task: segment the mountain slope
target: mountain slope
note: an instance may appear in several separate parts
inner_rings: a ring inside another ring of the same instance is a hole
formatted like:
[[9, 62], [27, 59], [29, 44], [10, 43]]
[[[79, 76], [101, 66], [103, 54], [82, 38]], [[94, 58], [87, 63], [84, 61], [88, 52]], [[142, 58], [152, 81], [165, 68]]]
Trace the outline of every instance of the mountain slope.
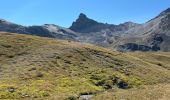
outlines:
[[165, 83], [169, 83], [170, 77], [169, 71], [170, 67], [170, 58], [169, 53], [158, 52], [156, 53], [122, 53], [103, 48], [88, 44], [84, 44], [76, 42], [60, 40], [56, 40], [47, 38], [43, 38], [34, 36], [9, 33], [4, 33], [0, 33], [0, 86], [0, 99], [12, 99], [29, 98], [27, 99], [43, 98], [41, 99], [47, 98], [52, 100], [57, 99], [61, 100], [68, 98], [75, 98], [80, 96], [84, 94], [91, 94], [100, 93], [109, 89], [115, 88], [122, 89], [133, 88], [137, 88], [142, 85], [153, 85]]
[[25, 33], [25, 34], [28, 32], [24, 31], [25, 29], [26, 28], [20, 25], [18, 25], [14, 23], [6, 21], [7, 20], [0, 19], [0, 31], [8, 32], [21, 33]]
[[0, 31], [3, 32], [10, 32], [23, 34], [27, 34], [39, 36], [46, 37], [61, 39], [68, 39], [75, 40], [76, 36], [77, 38], [78, 33], [72, 31], [66, 28], [61, 27], [53, 24], [47, 24], [40, 26], [27, 26], [29, 27], [19, 25], [14, 23], [9, 22], [5, 20], [2, 20], [1, 18], [0, 23]]
[[84, 33], [82, 37], [81, 35], [78, 39], [84, 42], [95, 44], [106, 47], [115, 49], [119, 51], [169, 51], [170, 49], [170, 44], [169, 46], [170, 38], [170, 8], [168, 8], [168, 9], [162, 12], [156, 17], [149, 21], [143, 24], [138, 24], [130, 22], [118, 25], [115, 25], [100, 23], [91, 19], [90, 19], [85, 15], [84, 14], [80, 14], [79, 18], [74, 22], [70, 28], [74, 31], [82, 33]]
[[[169, 51], [170, 49], [170, 45], [168, 45], [170, 42], [170, 8], [168, 8], [168, 9], [164, 11], [156, 17], [140, 26], [130, 29], [127, 33], [120, 38], [120, 40], [118, 40], [116, 44], [113, 44], [119, 47], [117, 48], [124, 51], [130, 50], [131, 51], [142, 50], [141, 48], [140, 50], [140, 45], [143, 45], [151, 49], [145, 51], [159, 51], [157, 50], [165, 51]], [[132, 46], [127, 43], [131, 43], [136, 44]], [[135, 45], [136, 47], [136, 48], [134, 47]], [[145, 47], [144, 51], [146, 49]], [[123, 46], [118, 46], [121, 45]]]

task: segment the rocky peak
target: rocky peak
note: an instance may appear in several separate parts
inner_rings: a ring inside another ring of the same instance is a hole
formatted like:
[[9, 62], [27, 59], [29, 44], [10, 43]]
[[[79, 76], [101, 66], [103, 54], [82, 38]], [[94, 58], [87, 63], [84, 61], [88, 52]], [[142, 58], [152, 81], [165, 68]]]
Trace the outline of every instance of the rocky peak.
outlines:
[[78, 20], [79, 19], [88, 19], [86, 15], [84, 13], [80, 13]]
[[81, 13], [78, 18], [74, 23], [73, 21], [72, 27], [71, 25], [70, 29], [76, 32], [85, 33], [100, 32], [103, 30], [110, 30], [114, 32], [121, 31], [121, 32], [124, 31], [128, 30], [128, 29], [136, 26], [138, 25], [140, 25], [132, 22], [130, 22], [130, 21], [119, 25], [107, 24], [101, 23], [87, 17], [85, 14]]
[[87, 17], [85, 14], [81, 13], [78, 18], [74, 23], [73, 21], [72, 27], [71, 25], [70, 29], [77, 32], [81, 32], [84, 33], [89, 31], [90, 30], [86, 31], [87, 28], [96, 26], [97, 25], [101, 23], [98, 23], [98, 22]]
[[84, 22], [88, 22], [92, 21], [92, 20], [88, 18], [85, 14], [81, 13], [80, 14], [78, 18], [74, 23], [78, 23], [82, 22], [86, 23]]

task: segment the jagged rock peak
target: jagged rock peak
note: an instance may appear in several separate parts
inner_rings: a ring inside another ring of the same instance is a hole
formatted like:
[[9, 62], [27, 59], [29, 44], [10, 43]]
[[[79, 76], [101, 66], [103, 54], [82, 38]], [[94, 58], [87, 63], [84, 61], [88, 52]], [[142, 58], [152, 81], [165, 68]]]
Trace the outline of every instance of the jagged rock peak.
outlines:
[[96, 21], [91, 19], [86, 16], [86, 14], [82, 13], [80, 13], [78, 19], [77, 18], [76, 22], [96, 22]]
[[72, 30], [76, 32], [82, 32], [82, 33], [86, 32], [90, 32], [93, 30], [89, 30], [88, 31], [89, 27], [93, 27], [99, 24], [98, 22], [92, 19], [88, 18], [85, 14], [81, 13], [80, 14], [78, 18], [75, 22], [73, 22], [71, 27], [69, 28]]
[[87, 17], [84, 13], [80, 13], [79, 17], [80, 19], [83, 18], [87, 18]]

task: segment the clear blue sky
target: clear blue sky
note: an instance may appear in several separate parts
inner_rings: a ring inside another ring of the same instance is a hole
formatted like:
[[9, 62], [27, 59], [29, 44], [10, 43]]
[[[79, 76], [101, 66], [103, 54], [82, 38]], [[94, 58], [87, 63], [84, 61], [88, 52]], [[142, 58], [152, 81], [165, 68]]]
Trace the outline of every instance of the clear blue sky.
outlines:
[[162, 11], [170, 7], [170, 0], [1, 0], [0, 3], [1, 3], [0, 8], [0, 18], [8, 20], [19, 24], [26, 25], [39, 25], [47, 23], [50, 24], [55, 24], [66, 27], [69, 27], [74, 20], [78, 17], [79, 13], [84, 13], [91, 18], [101, 22], [107, 23], [118, 24], [127, 21], [133, 21], [139, 23], [143, 23], [154, 17], [160, 13]]

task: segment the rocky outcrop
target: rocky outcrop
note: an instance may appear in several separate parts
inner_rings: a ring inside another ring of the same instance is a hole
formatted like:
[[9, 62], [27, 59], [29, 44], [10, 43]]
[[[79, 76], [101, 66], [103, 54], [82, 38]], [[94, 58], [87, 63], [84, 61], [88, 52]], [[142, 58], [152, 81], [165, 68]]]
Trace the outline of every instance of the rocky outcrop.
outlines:
[[161, 48], [156, 46], [156, 45], [151, 47], [149, 46], [144, 45], [140, 45], [133, 43], [126, 43], [128, 44], [120, 45], [118, 46], [117, 50], [120, 51], [124, 51], [122, 52], [129, 51], [159, 51], [160, 49]]
[[85, 33], [92, 32], [96, 32], [100, 30], [102, 29], [100, 28], [102, 28], [104, 24], [98, 23], [98, 22], [88, 18], [87, 17], [85, 14], [81, 13], [79, 16], [79, 18], [74, 22], [73, 23], [71, 27], [69, 28], [72, 30], [76, 32]]
[[119, 25], [107, 24], [106, 22], [106, 24], [98, 22], [87, 17], [85, 14], [81, 13], [78, 18], [74, 23], [73, 21], [72, 27], [71, 25], [70, 29], [76, 32], [85, 33], [98, 32], [102, 32], [104, 30], [110, 30], [112, 32], [116, 32], [114, 33], [118, 32], [121, 32], [126, 31], [131, 28], [140, 25], [132, 22], [127, 22]]

